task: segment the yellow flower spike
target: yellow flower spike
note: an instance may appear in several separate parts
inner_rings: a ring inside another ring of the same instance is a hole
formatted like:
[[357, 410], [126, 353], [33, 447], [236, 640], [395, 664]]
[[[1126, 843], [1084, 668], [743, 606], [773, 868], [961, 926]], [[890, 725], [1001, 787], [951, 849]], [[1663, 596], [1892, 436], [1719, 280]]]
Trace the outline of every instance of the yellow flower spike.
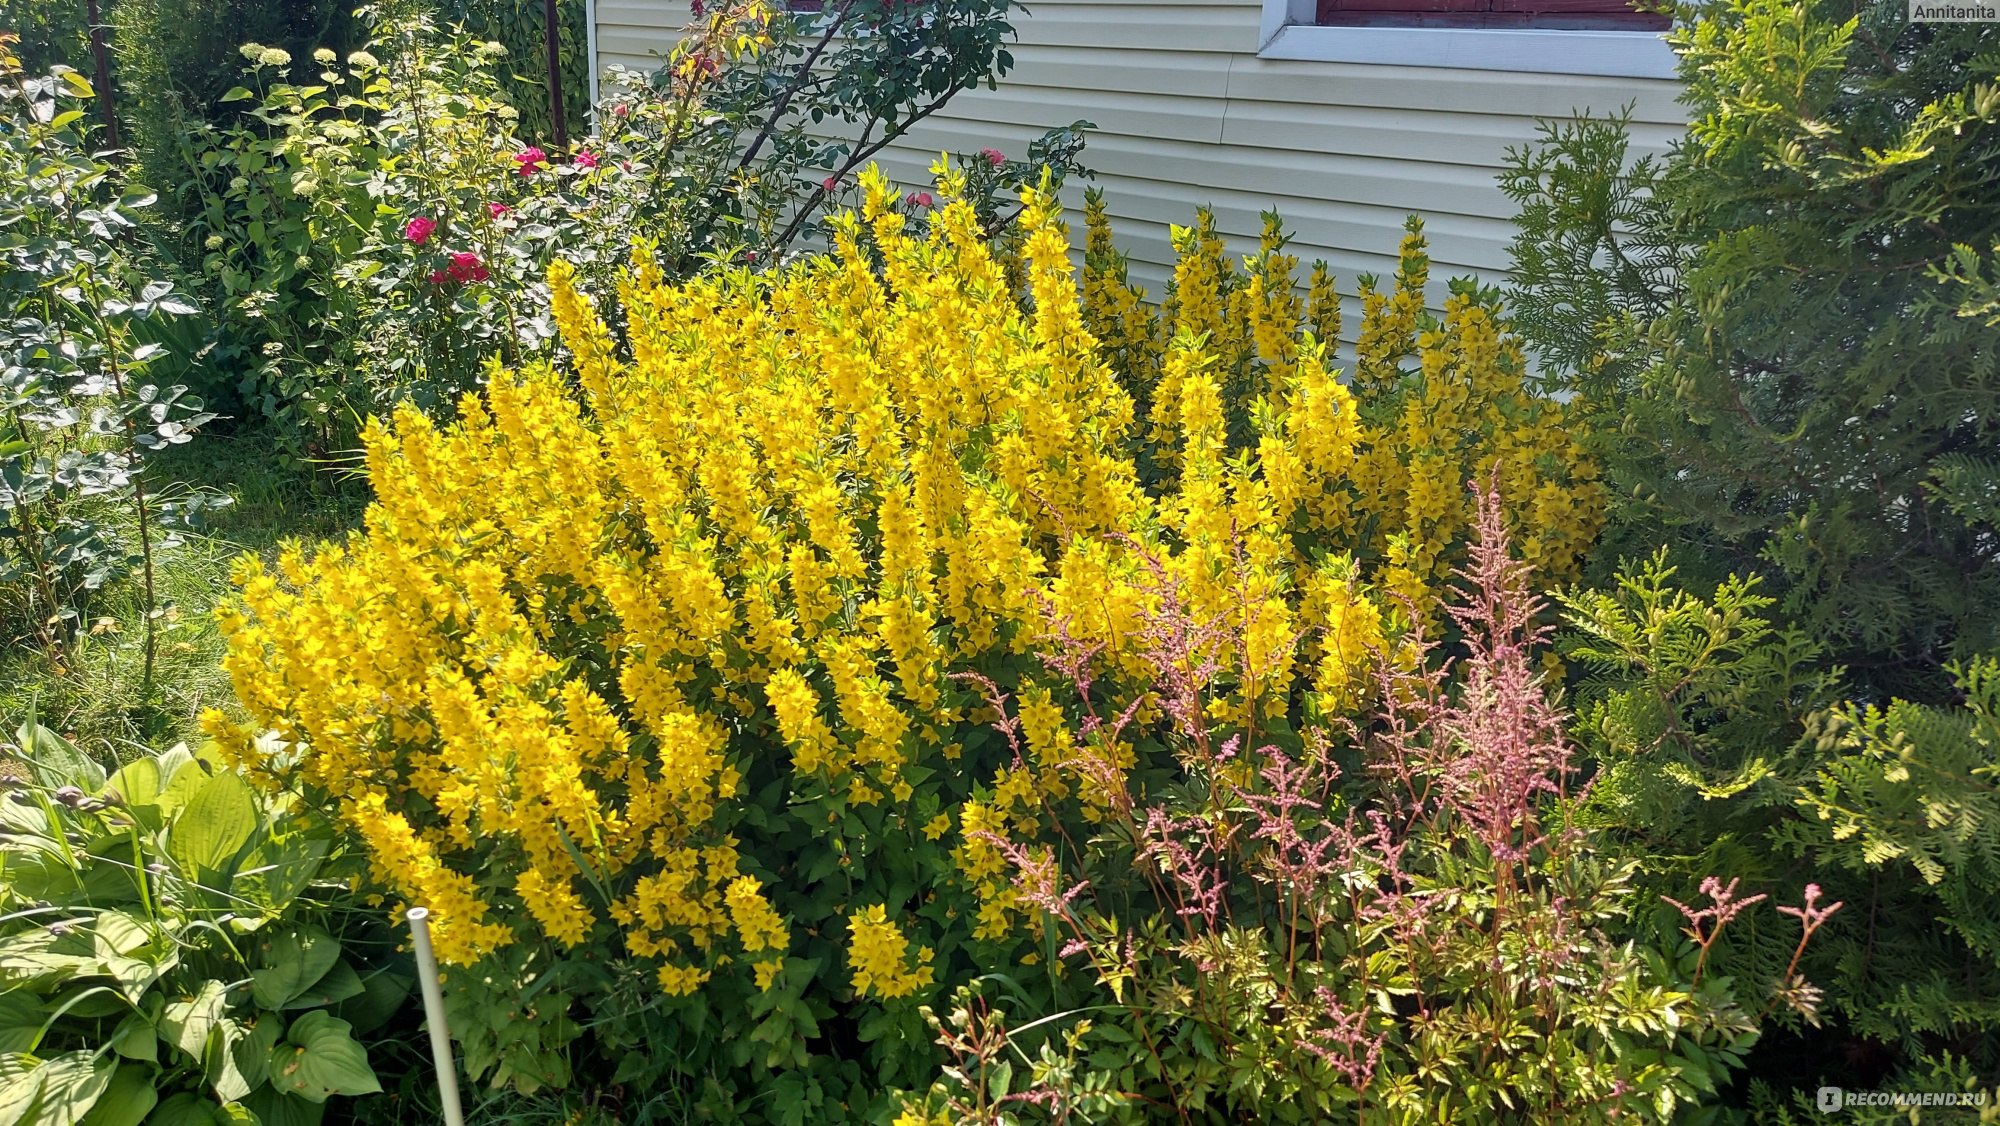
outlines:
[[[551, 301], [567, 366], [497, 370], [448, 424], [405, 405], [365, 429], [365, 465], [377, 500], [347, 540], [234, 563], [238, 597], [216, 611], [245, 725], [204, 717], [210, 737], [263, 784], [280, 767], [363, 843], [370, 895], [434, 910], [440, 957], [461, 965], [529, 936], [649, 963], [667, 993], [689, 995], [730, 958], [768, 989], [790, 929], [839, 931], [831, 918], [785, 920], [773, 903], [795, 901], [746, 873], [791, 871], [772, 840], [838, 850], [858, 902], [847, 934], [863, 994], [908, 997], [930, 979], [917, 922], [870, 909], [888, 852], [920, 855], [946, 915], [999, 942], [1031, 918], [996, 839], [1031, 847], [1120, 807], [1154, 740], [1077, 736], [1064, 694], [1014, 682], [1026, 737], [1022, 763], [998, 761], [952, 671], [1015, 664], [1046, 646], [1054, 622], [1098, 652], [1092, 672], [1114, 710], [1145, 677], [1144, 622], [1161, 608], [1155, 566], [1197, 618], [1228, 623], [1249, 646], [1249, 666], [1214, 694], [1216, 715], [1262, 725], [1302, 698], [1321, 716], [1363, 705], [1376, 652], [1398, 653], [1399, 594], [1427, 615], [1464, 549], [1467, 481], [1498, 470], [1522, 555], [1557, 578], [1572, 570], [1602, 523], [1606, 488], [1581, 436], [1588, 408], [1539, 397], [1497, 309], [1468, 289], [1424, 327], [1428, 261], [1413, 227], [1394, 282], [1363, 285], [1356, 371], [1337, 371], [1340, 299], [1322, 267], [1298, 295], [1280, 227], [1268, 220], [1252, 256], [1234, 258], [1209, 214], [1176, 232], [1181, 255], [1162, 311], [1131, 285], [1103, 196], [1087, 193], [1081, 277], [1055, 194], [1036, 184], [1020, 222], [991, 246], [945, 167], [926, 235], [909, 236], [880, 172], [864, 173], [861, 213], [831, 219], [832, 252], [765, 277], [670, 279], [644, 244], [616, 296], [626, 322], [611, 334], [564, 265], [550, 271]], [[894, 803], [877, 840], [848, 843], [857, 803]], [[974, 770], [985, 787], [940, 810], [937, 774]], [[259, 731], [275, 732], [287, 758], [260, 763]], [[786, 803], [753, 810], [777, 772]], [[1133, 714], [1141, 729], [1167, 722], [1155, 704]], [[584, 905], [598, 887], [625, 889], [613, 903]]]

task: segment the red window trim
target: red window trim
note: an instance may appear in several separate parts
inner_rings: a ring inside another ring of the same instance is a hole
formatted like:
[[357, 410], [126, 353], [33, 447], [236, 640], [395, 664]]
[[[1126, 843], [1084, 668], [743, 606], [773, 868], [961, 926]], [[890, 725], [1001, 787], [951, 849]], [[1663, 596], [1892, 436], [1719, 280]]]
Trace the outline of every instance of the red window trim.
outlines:
[[1511, 29], [1664, 31], [1671, 25], [1668, 15], [1636, 11], [1624, 0], [1317, 0], [1317, 23], [1324, 26], [1372, 26]]

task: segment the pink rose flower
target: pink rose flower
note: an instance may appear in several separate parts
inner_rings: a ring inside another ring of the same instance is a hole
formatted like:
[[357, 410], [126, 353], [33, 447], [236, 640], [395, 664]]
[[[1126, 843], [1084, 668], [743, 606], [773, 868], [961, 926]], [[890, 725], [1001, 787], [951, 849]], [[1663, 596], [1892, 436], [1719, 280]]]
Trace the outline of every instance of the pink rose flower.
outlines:
[[578, 167], [586, 169], [596, 169], [599, 164], [599, 156], [593, 152], [586, 150], [577, 153], [573, 159], [573, 163]]
[[979, 155], [985, 159], [994, 167], [998, 167], [1005, 163], [1007, 157], [1000, 151], [991, 147], [980, 149]]
[[513, 160], [517, 163], [519, 174], [523, 176], [532, 176], [539, 166], [547, 163], [546, 153], [538, 147], [531, 146], [513, 155]]
[[838, 186], [838, 182], [835, 176], [828, 176], [823, 182], [823, 187], [824, 191], [830, 194], [835, 192]]
[[486, 203], [486, 208], [491, 219], [498, 220], [509, 212], [510, 208], [503, 204], [496, 202], [490, 201]]
[[422, 216], [410, 218], [404, 229], [404, 237], [409, 241], [417, 245], [424, 245], [435, 231], [438, 225], [433, 219]]
[[612, 109], [614, 116], [621, 118], [627, 117], [630, 112], [630, 107], [628, 103], [621, 102], [614, 105]]
[[444, 284], [447, 279], [446, 271], [440, 270], [434, 270], [428, 275], [428, 279], [431, 284], [440, 286]]
[[933, 198], [927, 193], [914, 193], [907, 197], [908, 204], [915, 207], [928, 208], [933, 207]]
[[484, 281], [490, 277], [488, 269], [482, 264], [477, 254], [470, 252], [457, 252], [452, 254], [448, 272], [452, 279], [462, 283]]

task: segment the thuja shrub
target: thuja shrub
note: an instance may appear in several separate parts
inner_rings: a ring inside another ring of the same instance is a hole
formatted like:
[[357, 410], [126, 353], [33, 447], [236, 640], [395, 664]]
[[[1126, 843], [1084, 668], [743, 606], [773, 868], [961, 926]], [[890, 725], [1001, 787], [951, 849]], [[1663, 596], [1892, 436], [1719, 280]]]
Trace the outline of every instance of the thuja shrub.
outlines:
[[[383, 906], [427, 905], [459, 1009], [452, 1022], [476, 1071], [513, 1084], [645, 1082], [725, 1120], [834, 1121], [886, 1109], [885, 1087], [927, 1085], [933, 1061], [920, 1006], [940, 989], [1030, 956], [1040, 942], [999, 841], [1093, 832], [1135, 785], [1171, 784], [1176, 762], [1153, 745], [1079, 742], [1065, 715], [1066, 684], [1035, 660], [1052, 626], [1092, 653], [1093, 692], [1122, 708], [1152, 680], [1141, 627], [1167, 574], [1188, 613], [1238, 631], [1250, 657], [1213, 680], [1207, 707], [1264, 731], [1349, 712], [1369, 690], [1371, 652], [1392, 645], [1399, 611], [1369, 592], [1340, 525], [1318, 514], [1332, 486], [1356, 473], [1359, 404], [1328, 368], [1326, 350], [1296, 321], [1281, 328], [1297, 345], [1254, 406], [1258, 440], [1247, 458], [1232, 452], [1215, 344], [1183, 333], [1164, 350], [1153, 402], [1173, 401], [1143, 440], [1173, 474], [1151, 481], [1139, 469], [1140, 418], [1087, 332], [1058, 205], [1047, 189], [1028, 191], [1019, 231], [1029, 295], [1016, 296], [954, 174], [920, 239], [882, 177], [868, 175], [862, 211], [836, 219], [832, 252], [765, 275], [738, 269], [673, 283], [642, 253], [618, 296], [627, 322], [615, 338], [559, 264], [550, 289], [569, 364], [497, 369], [448, 426], [407, 408], [367, 432], [367, 470], [379, 499], [347, 542], [240, 564], [241, 599], [223, 614], [230, 674], [255, 726], [276, 729], [283, 753], [210, 722], [255, 774], [330, 807], [365, 844]], [[1501, 374], [1473, 364], [1512, 348], [1484, 306], [1463, 302], [1411, 352], [1462, 382]], [[1018, 699], [1023, 752], [991, 730], [984, 688], [972, 673]], [[573, 1074], [566, 1045], [588, 1025], [610, 1074]], [[1043, 960], [1024, 987], [1052, 1005], [1065, 981]], [[1562, 465], [1553, 487], [1588, 491], [1588, 471]]]

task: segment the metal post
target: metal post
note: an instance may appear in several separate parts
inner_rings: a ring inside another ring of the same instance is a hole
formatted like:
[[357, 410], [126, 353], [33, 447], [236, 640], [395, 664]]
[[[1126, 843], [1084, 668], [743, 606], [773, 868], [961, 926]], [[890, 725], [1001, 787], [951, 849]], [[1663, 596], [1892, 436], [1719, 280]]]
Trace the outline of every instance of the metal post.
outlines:
[[429, 932], [427, 907], [411, 907], [404, 913], [411, 932], [435, 1068], [437, 1075], [445, 1126], [465, 1126], [436, 963]]
[[545, 16], [545, 37], [548, 89], [552, 121], [554, 147], [566, 153], [568, 146], [560, 65], [560, 49], [558, 0], [544, 0]]

